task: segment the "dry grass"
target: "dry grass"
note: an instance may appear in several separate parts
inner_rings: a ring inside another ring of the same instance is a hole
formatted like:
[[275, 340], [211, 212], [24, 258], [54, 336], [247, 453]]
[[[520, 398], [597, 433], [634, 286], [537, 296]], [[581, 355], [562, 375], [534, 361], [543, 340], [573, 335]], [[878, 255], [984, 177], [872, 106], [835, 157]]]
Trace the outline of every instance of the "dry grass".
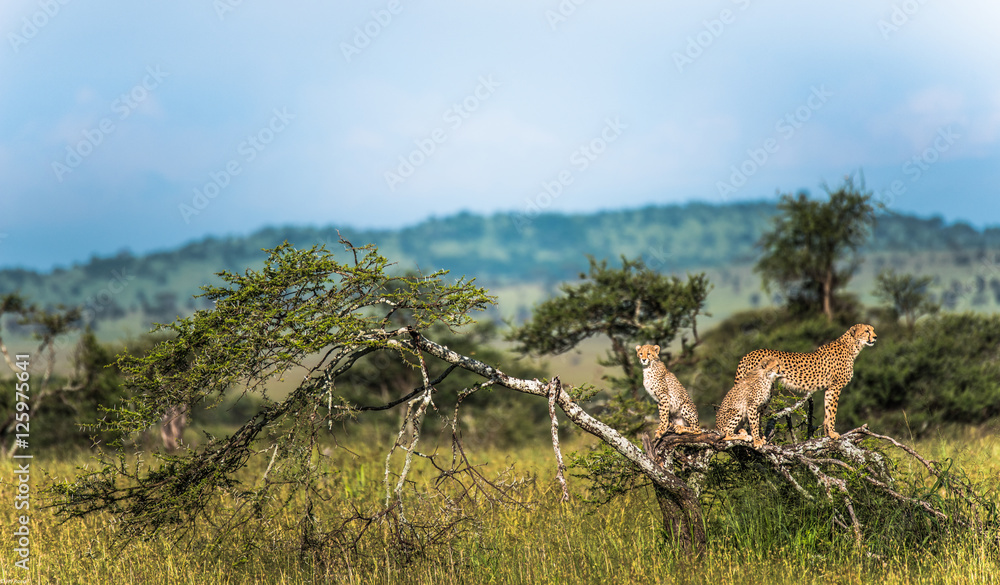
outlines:
[[[661, 539], [659, 510], [648, 490], [632, 493], [605, 507], [595, 507], [578, 499], [560, 504], [550, 446], [538, 445], [507, 453], [482, 449], [474, 454], [496, 473], [515, 461], [517, 473], [537, 478], [521, 494], [533, 503], [530, 509], [482, 506], [477, 523], [471, 523], [452, 541], [406, 564], [399, 562], [377, 526], [361, 544], [360, 555], [326, 567], [300, 557], [296, 548], [281, 543], [294, 540], [294, 517], [278, 518], [266, 528], [261, 548], [249, 554], [231, 543], [208, 554], [199, 544], [192, 548], [176, 545], [165, 537], [131, 543], [123, 549], [114, 547], [106, 516], [60, 524], [52, 510], [38, 507], [41, 471], [53, 478], [67, 477], [88, 460], [46, 462], [41, 456], [32, 463], [34, 490], [31, 512], [32, 583], [184, 584], [227, 583], [554, 583], [808, 583], [996, 583], [1000, 570], [997, 542], [962, 536], [940, 550], [902, 550], [891, 558], [875, 558], [837, 538], [808, 518], [781, 517], [777, 526], [750, 510], [713, 509], [709, 553], [695, 560], [677, 553]], [[325, 487], [335, 498], [320, 514], [336, 515], [338, 506], [351, 502], [375, 506], [384, 496], [381, 471], [384, 451], [371, 441], [358, 441], [351, 451], [336, 450], [326, 463], [339, 471]], [[927, 441], [918, 447], [934, 458], [954, 457], [973, 478], [986, 480], [1000, 475], [1000, 438], [970, 432], [965, 438]], [[0, 555], [0, 580], [26, 577], [13, 566], [12, 537], [5, 527], [5, 544]], [[6, 528], [15, 525], [9, 472], [5, 472], [0, 521]], [[428, 485], [433, 475], [425, 466], [414, 477], [419, 485]], [[583, 495], [584, 480], [570, 478], [572, 492]]]

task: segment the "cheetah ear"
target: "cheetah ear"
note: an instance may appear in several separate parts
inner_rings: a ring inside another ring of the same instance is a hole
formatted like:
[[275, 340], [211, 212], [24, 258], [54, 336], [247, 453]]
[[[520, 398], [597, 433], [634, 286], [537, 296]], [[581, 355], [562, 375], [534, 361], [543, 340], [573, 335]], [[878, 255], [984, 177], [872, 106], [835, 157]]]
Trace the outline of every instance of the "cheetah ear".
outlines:
[[660, 346], [656, 345], [653, 346], [653, 351], [655, 354], [659, 354], [660, 348]]
[[636, 351], [638, 352], [641, 348], [643, 346], [639, 345], [636, 345], [635, 348]]

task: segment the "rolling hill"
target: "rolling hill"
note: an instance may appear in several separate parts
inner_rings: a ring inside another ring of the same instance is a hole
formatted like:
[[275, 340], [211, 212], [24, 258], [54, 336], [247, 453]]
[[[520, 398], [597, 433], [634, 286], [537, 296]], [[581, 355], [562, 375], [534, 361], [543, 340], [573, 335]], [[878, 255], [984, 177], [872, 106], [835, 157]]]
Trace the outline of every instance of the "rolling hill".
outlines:
[[[752, 268], [757, 256], [754, 244], [776, 211], [774, 203], [754, 202], [718, 206], [695, 203], [570, 215], [559, 214], [482, 216], [465, 213], [429, 220], [398, 230], [356, 230], [341, 226], [340, 232], [355, 244], [374, 243], [402, 271], [448, 268], [455, 275], [474, 277], [501, 298], [496, 316], [523, 319], [535, 303], [556, 292], [559, 283], [573, 279], [588, 266], [587, 254], [598, 259], [642, 256], [650, 267], [666, 272], [707, 271], [716, 288], [709, 298], [709, 310], [718, 318], [739, 309], [769, 303]], [[301, 248], [321, 243], [336, 254], [340, 249], [336, 225], [323, 228], [287, 226], [266, 228], [242, 237], [208, 238], [171, 249], [138, 256], [125, 252], [41, 273], [22, 269], [0, 270], [0, 294], [17, 291], [40, 306], [82, 305], [94, 330], [104, 339], [142, 334], [152, 322], [167, 322], [205, 305], [205, 300], [194, 298], [202, 284], [219, 281], [214, 274], [222, 270], [239, 271], [262, 264], [262, 250], [287, 241]], [[875, 273], [884, 266], [935, 277], [934, 289], [948, 308], [996, 311], [1000, 306], [1000, 226], [978, 230], [964, 223], [946, 224], [940, 219], [898, 215], [882, 215], [865, 252], [866, 260], [850, 288], [868, 302]], [[5, 329], [18, 331], [15, 323], [5, 323]]]

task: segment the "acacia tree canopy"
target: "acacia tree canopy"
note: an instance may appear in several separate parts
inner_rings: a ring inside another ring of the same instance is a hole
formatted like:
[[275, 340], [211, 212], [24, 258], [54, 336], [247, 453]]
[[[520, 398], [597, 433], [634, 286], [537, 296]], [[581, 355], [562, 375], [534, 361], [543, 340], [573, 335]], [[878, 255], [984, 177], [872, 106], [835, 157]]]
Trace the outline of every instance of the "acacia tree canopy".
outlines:
[[[371, 247], [356, 248], [344, 242], [354, 262], [338, 263], [324, 247], [298, 251], [286, 243], [270, 251], [263, 268], [239, 274], [220, 272], [224, 285], [204, 287], [204, 296], [214, 302], [214, 307], [167, 325], [158, 325], [157, 330], [174, 334], [142, 355], [120, 354], [117, 363], [126, 378], [130, 398], [93, 426], [119, 435], [114, 456], [105, 454], [103, 468], [56, 487], [63, 511], [73, 517], [104, 509], [116, 516], [125, 535], [149, 535], [163, 528], [186, 526], [189, 531], [206, 518], [213, 505], [212, 496], [222, 491], [237, 493], [239, 497], [263, 506], [277, 485], [290, 482], [307, 490], [319, 473], [311, 460], [312, 448], [334, 420], [349, 415], [352, 409], [337, 392], [336, 380], [372, 351], [389, 348], [420, 362], [420, 351], [410, 343], [389, 343], [439, 324], [454, 329], [472, 322], [471, 314], [494, 302], [485, 290], [464, 279], [446, 283], [443, 271], [424, 276], [387, 276], [388, 261]], [[229, 437], [213, 437], [205, 444], [176, 456], [164, 457], [162, 465], [126, 465], [128, 439], [157, 423], [165, 409], [180, 404], [191, 407], [218, 399], [229, 390], [259, 395], [265, 406]], [[261, 445], [267, 445], [275, 468], [284, 472], [256, 486], [243, 486], [235, 476], [251, 458], [261, 456]], [[268, 382], [286, 376], [301, 380], [283, 399], [268, 395]], [[424, 367], [424, 386], [431, 386]]]
[[897, 320], [904, 316], [908, 327], [912, 332], [918, 318], [924, 315], [937, 313], [941, 306], [934, 302], [928, 290], [929, 285], [934, 281], [933, 277], [929, 276], [918, 277], [910, 274], [899, 274], [893, 269], [884, 269], [877, 275], [874, 293], [877, 298], [888, 304], [891, 315]]
[[872, 195], [862, 185], [855, 185], [853, 178], [848, 177], [842, 186], [835, 191], [827, 189], [828, 201], [810, 199], [804, 191], [794, 196], [787, 194], [782, 195], [778, 207], [780, 213], [774, 218], [772, 229], [764, 233], [757, 243], [763, 254], [755, 267], [768, 291], [777, 286], [791, 302], [803, 304], [812, 311], [822, 312], [832, 322], [837, 292], [847, 285], [860, 263], [858, 250], [867, 240], [875, 221], [875, 207], [871, 201]]
[[611, 348], [602, 365], [620, 367], [625, 377], [611, 380], [614, 386], [638, 396], [642, 386], [641, 369], [637, 368], [632, 342], [668, 347], [678, 334], [682, 334], [680, 355], [674, 358], [668, 354], [664, 360], [669, 367], [682, 360], [689, 359], [698, 342], [697, 317], [702, 313], [711, 285], [704, 273], [689, 276], [686, 282], [672, 275], [665, 275], [648, 268], [641, 259], [629, 260], [623, 257], [621, 269], [609, 268], [605, 260], [598, 262], [591, 257], [589, 273], [579, 275], [583, 282], [575, 285], [567, 284], [561, 287], [562, 294], [540, 304], [529, 321], [511, 331], [508, 339], [516, 342], [516, 349], [522, 353], [559, 354], [571, 350], [587, 338], [604, 335], [611, 341]]

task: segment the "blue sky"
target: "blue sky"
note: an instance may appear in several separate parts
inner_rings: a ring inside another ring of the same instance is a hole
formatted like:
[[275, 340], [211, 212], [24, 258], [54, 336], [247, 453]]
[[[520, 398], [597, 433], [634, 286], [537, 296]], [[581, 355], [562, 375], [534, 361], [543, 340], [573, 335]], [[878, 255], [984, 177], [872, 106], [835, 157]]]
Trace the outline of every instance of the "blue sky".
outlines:
[[777, 193], [837, 184], [845, 174], [863, 170], [868, 184], [891, 209], [985, 225], [1000, 224], [1000, 34], [1000, 5], [908, 1], [770, 2], [727, 0], [700, 2], [613, 2], [590, 0], [438, 2], [395, 0], [355, 2], [212, 0], [131, 3], [71, 0], [4, 0], [0, 13], [0, 265], [47, 269], [128, 248], [136, 252], [170, 247], [210, 234], [244, 234], [273, 223], [395, 228], [463, 210], [484, 213], [578, 212], [662, 203], [775, 198]]

